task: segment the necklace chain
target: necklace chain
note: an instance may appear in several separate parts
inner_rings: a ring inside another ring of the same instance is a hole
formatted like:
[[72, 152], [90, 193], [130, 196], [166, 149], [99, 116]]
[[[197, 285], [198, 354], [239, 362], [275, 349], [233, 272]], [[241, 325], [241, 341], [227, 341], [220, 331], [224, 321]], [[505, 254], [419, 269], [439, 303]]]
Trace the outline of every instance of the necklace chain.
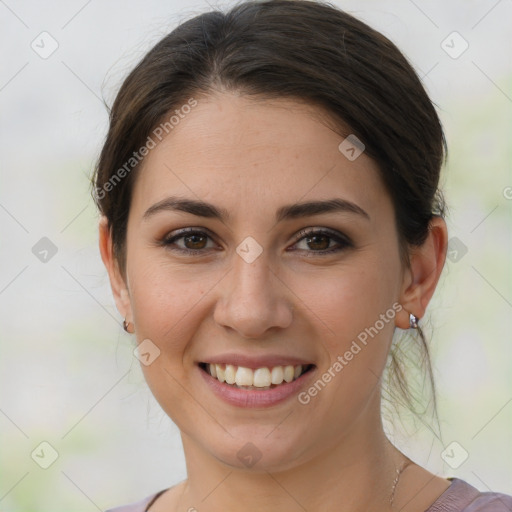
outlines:
[[393, 482], [390, 499], [390, 505], [392, 506], [394, 502], [394, 499], [396, 488], [400, 479], [401, 474], [412, 462], [410, 459], [406, 458], [406, 459], [399, 468], [396, 469], [396, 476]]
[[[390, 500], [389, 502], [392, 507], [393, 505], [396, 488], [400, 479], [400, 477], [402, 473], [412, 462], [409, 458], [406, 458], [406, 459], [399, 468], [396, 469], [396, 475], [393, 482], [392, 487], [391, 493]], [[180, 500], [182, 499], [185, 491], [185, 487], [184, 485], [181, 495]]]

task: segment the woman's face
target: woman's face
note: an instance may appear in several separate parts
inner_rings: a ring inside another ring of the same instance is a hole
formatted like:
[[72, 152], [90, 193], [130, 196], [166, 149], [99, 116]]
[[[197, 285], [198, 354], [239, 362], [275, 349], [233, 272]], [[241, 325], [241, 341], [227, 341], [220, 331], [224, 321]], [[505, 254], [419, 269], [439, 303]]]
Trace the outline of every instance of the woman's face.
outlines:
[[[343, 152], [338, 148], [344, 139], [321, 121], [319, 110], [288, 100], [252, 101], [242, 96], [221, 94], [201, 100], [148, 155], [134, 187], [127, 231], [126, 274], [127, 293], [117, 303], [135, 327], [137, 340], [141, 345], [144, 374], [154, 396], [186, 437], [201, 453], [235, 467], [249, 466], [260, 457], [257, 467], [280, 469], [300, 464], [351, 439], [355, 445], [380, 427], [380, 378], [386, 361], [404, 283], [392, 203], [375, 164], [364, 152], [356, 158], [358, 150]], [[261, 385], [268, 378], [282, 379], [290, 370], [273, 370], [273, 366], [315, 365], [294, 383], [277, 385], [268, 390], [242, 390], [208, 376], [200, 364], [212, 362], [242, 366], [238, 378], [255, 378]], [[170, 198], [210, 204], [210, 208], [174, 209]], [[310, 208], [305, 211], [296, 205], [337, 200], [338, 208]], [[269, 368], [250, 373], [243, 368]], [[195, 234], [180, 233], [192, 227]]]

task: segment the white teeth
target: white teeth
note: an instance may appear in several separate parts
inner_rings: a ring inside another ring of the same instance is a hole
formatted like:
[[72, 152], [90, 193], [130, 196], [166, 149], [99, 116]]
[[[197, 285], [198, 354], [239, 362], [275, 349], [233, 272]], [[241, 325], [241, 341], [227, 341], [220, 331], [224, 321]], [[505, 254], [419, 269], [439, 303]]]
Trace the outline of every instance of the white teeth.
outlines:
[[238, 367], [236, 371], [235, 383], [239, 386], [249, 386], [253, 385], [253, 371], [250, 369], [242, 367]]
[[225, 380], [225, 369], [219, 365], [206, 365], [210, 367], [214, 366], [215, 368], [216, 377], [220, 382], [224, 382]]
[[240, 387], [254, 387], [268, 389], [273, 385], [278, 385], [284, 382], [288, 383], [298, 378], [303, 372], [304, 367], [301, 365], [296, 365], [276, 366], [271, 369], [264, 367], [253, 370], [249, 368], [227, 364], [207, 364], [206, 368], [210, 375], [220, 381]]
[[285, 367], [284, 372], [284, 379], [286, 382], [290, 382], [293, 380], [294, 374], [294, 367], [290, 365], [289, 365]]
[[277, 366], [272, 369], [271, 376], [271, 383], [276, 385], [282, 383], [284, 379], [284, 371], [282, 366]]
[[253, 385], [257, 387], [266, 387], [270, 386], [271, 382], [271, 376], [270, 372], [268, 368], [257, 368], [253, 373], [253, 382], [248, 385]]
[[231, 384], [235, 384], [236, 380], [236, 367], [228, 364], [225, 368], [225, 379], [226, 383]]

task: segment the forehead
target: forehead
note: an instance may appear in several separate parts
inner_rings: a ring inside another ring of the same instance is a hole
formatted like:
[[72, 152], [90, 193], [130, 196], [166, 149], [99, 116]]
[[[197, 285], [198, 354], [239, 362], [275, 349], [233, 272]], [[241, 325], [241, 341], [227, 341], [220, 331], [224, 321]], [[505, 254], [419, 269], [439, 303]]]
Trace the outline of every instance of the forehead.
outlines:
[[197, 99], [197, 104], [188, 113], [183, 115], [168, 133], [145, 158], [136, 180], [131, 207], [140, 216], [146, 208], [170, 195], [176, 195], [205, 200], [217, 204], [230, 211], [262, 207], [276, 209], [282, 204], [301, 200], [343, 198], [356, 203], [366, 210], [391, 207], [377, 164], [363, 153], [352, 162], [340, 151], [339, 146], [347, 134], [342, 135], [322, 109], [290, 99], [257, 100], [235, 94], [218, 94], [210, 97]]

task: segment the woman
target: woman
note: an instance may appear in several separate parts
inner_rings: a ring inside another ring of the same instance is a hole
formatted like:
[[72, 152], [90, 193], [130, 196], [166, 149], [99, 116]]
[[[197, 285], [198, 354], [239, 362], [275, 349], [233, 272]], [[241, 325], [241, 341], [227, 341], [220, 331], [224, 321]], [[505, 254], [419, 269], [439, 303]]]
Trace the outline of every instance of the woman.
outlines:
[[126, 331], [134, 334], [146, 381], [159, 404], [180, 429], [187, 466], [187, 480], [116, 511], [304, 510], [512, 511], [512, 497], [496, 493], [482, 493], [462, 480], [442, 478], [419, 466], [393, 446], [384, 433], [381, 416], [381, 389], [387, 361], [399, 383], [405, 384], [392, 343], [395, 328], [417, 332], [419, 346], [429, 354], [420, 324], [444, 266], [448, 237], [438, 179], [446, 148], [441, 123], [419, 79], [400, 51], [387, 38], [341, 10], [318, 2], [277, 0], [241, 3], [226, 14], [211, 12], [186, 21], [156, 45], [127, 77], [112, 107], [109, 130], [94, 176], [94, 196], [101, 213], [100, 250]]

